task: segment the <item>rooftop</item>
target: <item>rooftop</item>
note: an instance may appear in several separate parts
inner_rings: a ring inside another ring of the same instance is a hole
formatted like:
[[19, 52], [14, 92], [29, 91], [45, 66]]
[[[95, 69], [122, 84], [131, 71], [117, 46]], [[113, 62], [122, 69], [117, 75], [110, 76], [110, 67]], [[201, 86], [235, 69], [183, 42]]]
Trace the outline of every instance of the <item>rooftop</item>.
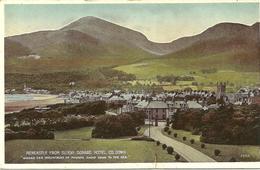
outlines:
[[148, 104], [147, 108], [168, 108], [167, 104], [165, 102], [161, 101], [152, 101]]

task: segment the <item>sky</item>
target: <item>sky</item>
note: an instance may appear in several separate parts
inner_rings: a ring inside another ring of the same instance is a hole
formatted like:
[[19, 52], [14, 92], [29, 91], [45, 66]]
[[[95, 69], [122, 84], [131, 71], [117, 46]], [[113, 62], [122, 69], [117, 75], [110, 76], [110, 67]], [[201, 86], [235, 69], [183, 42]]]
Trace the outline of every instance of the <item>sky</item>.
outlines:
[[208, 28], [222, 22], [243, 23], [241, 24], [251, 25], [259, 21], [259, 4], [255, 3], [217, 3], [213, 4], [205, 3], [199, 3], [195, 4], [189, 3], [181, 4], [183, 3], [167, 4], [162, 4], [43, 4], [11, 4], [5, 5], [5, 36], [17, 35], [32, 32], [43, 30], [53, 30], [58, 29], [82, 17], [89, 16], [94, 16], [143, 33], [149, 40], [156, 42], [170, 42], [181, 37], [194, 35], [202, 32]]

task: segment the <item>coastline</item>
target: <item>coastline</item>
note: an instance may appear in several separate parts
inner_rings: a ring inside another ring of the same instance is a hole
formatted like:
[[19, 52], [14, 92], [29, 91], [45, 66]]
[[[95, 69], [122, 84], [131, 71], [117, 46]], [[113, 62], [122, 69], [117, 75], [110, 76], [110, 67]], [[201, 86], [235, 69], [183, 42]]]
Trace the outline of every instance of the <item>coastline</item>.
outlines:
[[30, 94], [34, 97], [33, 98], [32, 100], [12, 101], [5, 102], [5, 114], [13, 113], [14, 112], [18, 112], [24, 109], [32, 108], [38, 106], [42, 107], [43, 106], [49, 105], [51, 104], [64, 103], [64, 99], [60, 98], [59, 99], [57, 95], [48, 95]]

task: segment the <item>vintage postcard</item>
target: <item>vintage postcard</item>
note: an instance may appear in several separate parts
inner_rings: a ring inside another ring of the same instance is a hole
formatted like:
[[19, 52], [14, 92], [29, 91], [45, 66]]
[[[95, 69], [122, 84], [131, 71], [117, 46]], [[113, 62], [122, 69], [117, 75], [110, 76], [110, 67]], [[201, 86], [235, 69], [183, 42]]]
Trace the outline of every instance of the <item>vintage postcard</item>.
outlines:
[[259, 1], [201, 1], [122, 1], [77, 1], [73, 3], [68, 1], [28, 1], [1, 1], [2, 17], [2, 61], [4, 72], [2, 127], [4, 132], [2, 140], [2, 169], [25, 168], [108, 168], [205, 167], [250, 167], [259, 166], [260, 158], [260, 57], [259, 48], [260, 42]]

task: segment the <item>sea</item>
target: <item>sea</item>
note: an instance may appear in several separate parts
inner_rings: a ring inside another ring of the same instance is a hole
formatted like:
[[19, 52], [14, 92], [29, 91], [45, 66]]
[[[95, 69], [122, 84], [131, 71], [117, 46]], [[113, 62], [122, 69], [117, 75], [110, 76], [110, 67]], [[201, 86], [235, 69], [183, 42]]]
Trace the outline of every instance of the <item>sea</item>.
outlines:
[[57, 95], [43, 94], [5, 94], [5, 103], [15, 102], [24, 101], [42, 100], [48, 99], [52, 99], [57, 97]]
[[25, 101], [34, 100], [34, 96], [31, 94], [5, 94], [5, 103], [14, 102], [21, 101]]

